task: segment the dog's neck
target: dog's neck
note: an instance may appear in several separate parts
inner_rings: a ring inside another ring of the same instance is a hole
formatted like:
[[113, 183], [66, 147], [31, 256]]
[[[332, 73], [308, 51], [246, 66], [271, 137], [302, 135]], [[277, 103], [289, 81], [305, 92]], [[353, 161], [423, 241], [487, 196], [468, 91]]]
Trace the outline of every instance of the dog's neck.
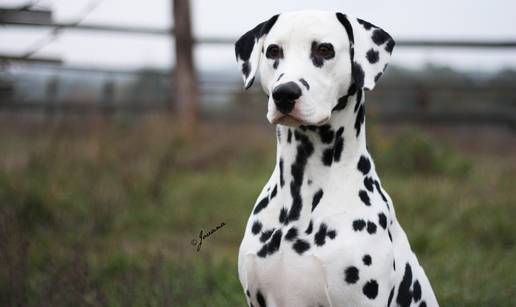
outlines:
[[357, 92], [353, 95], [345, 96], [339, 100], [339, 104], [333, 112], [329, 123], [320, 127], [310, 126], [290, 127], [277, 125], [277, 165], [280, 169], [282, 179], [286, 184], [302, 185], [306, 183], [310, 185], [315, 182], [322, 186], [326, 180], [338, 176], [345, 176], [347, 172], [356, 169], [357, 163], [361, 155], [367, 155], [365, 123], [365, 106], [362, 92]]

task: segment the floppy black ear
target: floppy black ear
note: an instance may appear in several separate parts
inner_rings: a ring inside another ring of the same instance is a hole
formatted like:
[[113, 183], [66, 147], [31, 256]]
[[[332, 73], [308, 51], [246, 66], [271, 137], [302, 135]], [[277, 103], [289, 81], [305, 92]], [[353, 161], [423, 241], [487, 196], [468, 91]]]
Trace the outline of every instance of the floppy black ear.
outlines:
[[263, 46], [263, 43], [265, 36], [270, 30], [275, 23], [279, 15], [275, 15], [268, 20], [259, 24], [251, 30], [247, 32], [238, 39], [235, 44], [235, 53], [237, 62], [241, 69], [244, 84], [246, 89], [250, 87], [254, 80], [259, 63]]
[[386, 68], [391, 56], [395, 42], [389, 34], [380, 28], [366, 21], [348, 16], [341, 13], [336, 13], [337, 18], [346, 30], [350, 43], [350, 53], [352, 64], [352, 74], [355, 82], [358, 88], [363, 88], [367, 90], [372, 90]]

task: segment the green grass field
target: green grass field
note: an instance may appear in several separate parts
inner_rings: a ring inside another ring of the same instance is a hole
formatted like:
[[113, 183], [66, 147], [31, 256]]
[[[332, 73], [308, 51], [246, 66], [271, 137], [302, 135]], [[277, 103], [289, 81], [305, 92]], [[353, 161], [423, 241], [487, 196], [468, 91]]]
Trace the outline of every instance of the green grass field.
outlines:
[[[246, 306], [237, 276], [236, 259], [245, 224], [256, 197], [272, 170], [275, 150], [272, 132], [258, 128], [224, 125], [206, 126], [196, 138], [187, 140], [177, 137], [172, 124], [160, 118], [153, 118], [136, 124], [115, 121], [98, 125], [8, 128], [0, 128], [0, 306]], [[460, 153], [418, 132], [409, 131], [386, 141], [376, 127], [369, 130], [369, 142], [384, 186], [394, 201], [397, 215], [430, 279], [442, 306], [514, 306], [516, 294], [516, 190], [516, 162], [509, 157], [478, 155]], [[206, 239], [198, 253], [191, 243], [201, 230], [207, 231], [223, 222], [227, 225]]]

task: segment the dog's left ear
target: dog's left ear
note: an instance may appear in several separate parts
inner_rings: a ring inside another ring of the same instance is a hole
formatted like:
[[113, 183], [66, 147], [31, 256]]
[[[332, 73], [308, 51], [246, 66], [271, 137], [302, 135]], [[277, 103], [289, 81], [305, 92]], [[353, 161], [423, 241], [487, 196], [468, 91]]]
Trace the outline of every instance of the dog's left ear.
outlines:
[[350, 43], [350, 54], [352, 66], [352, 75], [356, 85], [359, 88], [363, 88], [367, 90], [372, 90], [378, 80], [382, 75], [390, 59], [395, 43], [395, 42], [389, 34], [380, 28], [366, 21], [348, 16], [341, 13], [336, 13], [337, 19], [344, 27], [348, 35]]
[[235, 44], [235, 53], [237, 62], [241, 68], [244, 84], [246, 89], [252, 85], [258, 68], [265, 37], [268, 33], [275, 23], [279, 15], [275, 15], [268, 20], [259, 24], [251, 30], [247, 32], [238, 39]]

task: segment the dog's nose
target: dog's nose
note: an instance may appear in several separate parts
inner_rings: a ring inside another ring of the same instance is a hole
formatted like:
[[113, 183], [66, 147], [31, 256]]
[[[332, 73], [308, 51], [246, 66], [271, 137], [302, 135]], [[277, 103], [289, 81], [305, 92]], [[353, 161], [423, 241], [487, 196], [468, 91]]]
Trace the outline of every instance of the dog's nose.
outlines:
[[272, 96], [274, 100], [275, 104], [277, 108], [281, 113], [286, 114], [290, 113], [294, 107], [295, 101], [302, 95], [302, 91], [300, 87], [294, 82], [290, 82], [279, 85], [272, 91]]

